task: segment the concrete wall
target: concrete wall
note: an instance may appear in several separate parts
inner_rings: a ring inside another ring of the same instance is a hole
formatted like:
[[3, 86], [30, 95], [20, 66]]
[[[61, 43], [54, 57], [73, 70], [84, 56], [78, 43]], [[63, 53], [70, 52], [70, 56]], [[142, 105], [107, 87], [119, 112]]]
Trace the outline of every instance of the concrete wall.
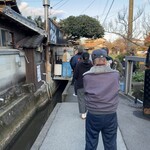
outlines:
[[1, 50], [0, 53], [0, 84], [1, 82], [0, 87], [0, 92], [5, 89], [14, 85], [24, 80], [25, 78], [25, 58], [24, 56], [20, 56], [18, 51], [12, 50], [4, 50], [6, 51]]
[[[33, 91], [29, 89], [30, 92], [24, 93], [19, 97], [12, 102], [11, 105], [6, 106], [1, 109], [0, 110], [0, 150], [4, 150], [6, 147], [11, 141], [22, 129], [30, 120], [35, 113], [37, 109], [47, 104], [48, 101], [52, 99], [48, 99], [48, 96], [47, 91], [45, 86], [43, 85], [39, 90], [34, 93]], [[51, 91], [53, 95], [56, 91], [59, 85], [55, 82], [53, 82], [52, 84]], [[27, 87], [25, 88], [31, 88], [29, 87], [31, 86]]]

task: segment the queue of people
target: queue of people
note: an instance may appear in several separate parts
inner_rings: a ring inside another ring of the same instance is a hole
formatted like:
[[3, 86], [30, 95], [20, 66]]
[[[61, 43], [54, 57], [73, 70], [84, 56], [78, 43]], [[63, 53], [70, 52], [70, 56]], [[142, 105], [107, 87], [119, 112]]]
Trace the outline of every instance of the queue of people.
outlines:
[[83, 75], [86, 71], [90, 70], [90, 69], [92, 66], [92, 64], [90, 60], [89, 59], [89, 53], [87, 52], [83, 52], [81, 56], [82, 58], [82, 59], [76, 66], [74, 73], [74, 77], [77, 91], [77, 96], [79, 108], [79, 113], [81, 114], [81, 118], [84, 119], [86, 118], [86, 110], [87, 112], [86, 108], [85, 101], [84, 97], [85, 99], [83, 84]]
[[70, 60], [70, 64], [72, 68], [73, 72], [72, 86], [73, 84], [74, 86], [74, 92], [73, 96], [77, 96], [77, 90], [76, 83], [76, 79], [74, 78], [74, 74], [76, 66], [81, 60], [82, 62], [82, 58], [83, 48], [82, 46], [78, 46], [76, 49], [76, 53], [75, 54]]
[[104, 146], [105, 150], [117, 150], [116, 137], [117, 139], [117, 116], [116, 112], [118, 104], [119, 82], [119, 71], [111, 69], [111, 64], [113, 60], [108, 55], [107, 49], [101, 48], [103, 49], [94, 50], [91, 55], [92, 61], [89, 58], [90, 56], [88, 52], [83, 52], [83, 49], [79, 48], [77, 53], [71, 59], [70, 63], [72, 67], [73, 71], [73, 80], [75, 92], [78, 101], [79, 111], [82, 119], [86, 119], [86, 143], [85, 150], [96, 150], [98, 144], [99, 134], [101, 131]]

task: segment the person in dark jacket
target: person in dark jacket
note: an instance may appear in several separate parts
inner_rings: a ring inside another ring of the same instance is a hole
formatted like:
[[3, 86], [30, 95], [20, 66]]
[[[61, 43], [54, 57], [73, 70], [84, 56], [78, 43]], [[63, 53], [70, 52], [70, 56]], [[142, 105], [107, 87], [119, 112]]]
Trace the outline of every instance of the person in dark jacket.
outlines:
[[87, 111], [88, 111], [86, 119], [86, 143], [85, 150], [96, 150], [98, 145], [99, 133], [101, 132], [104, 148], [106, 150], [117, 150], [116, 137], [117, 139], [117, 127], [118, 125], [117, 120], [117, 116], [116, 112], [118, 105], [119, 99], [118, 101], [119, 87], [119, 72], [116, 70], [111, 69], [107, 64], [107, 55], [106, 51], [102, 49], [99, 49], [92, 52], [92, 58], [94, 65], [90, 70], [84, 73], [83, 81], [85, 94], [85, 99]]
[[77, 96], [77, 92], [76, 81], [74, 78], [74, 72], [77, 64], [82, 60], [82, 56], [81, 56], [83, 52], [83, 47], [82, 46], [78, 46], [77, 49], [78, 50], [77, 54], [74, 55], [72, 59], [71, 57], [70, 65], [71, 64], [73, 70], [73, 74], [72, 85], [74, 84], [74, 90], [75, 94], [74, 92], [73, 96]]
[[82, 61], [78, 63], [75, 69], [74, 76], [74, 77], [76, 81], [77, 94], [79, 109], [79, 113], [81, 113], [81, 118], [84, 119], [86, 118], [86, 109], [84, 97], [83, 81], [83, 73], [84, 73], [89, 70], [90, 70], [90, 69], [92, 66], [92, 64], [90, 60], [89, 59], [89, 53], [87, 52], [83, 52], [82, 55]]
[[78, 52], [78, 50], [76, 48], [74, 51], [74, 55], [71, 57], [70, 62], [71, 67], [74, 72], [74, 67], [73, 60], [75, 56]]
[[82, 58], [82, 56], [81, 56], [83, 52], [83, 47], [82, 46], [78, 46], [77, 49], [78, 53], [77, 51], [77, 55], [76, 53], [71, 59], [70, 63], [73, 70], [74, 71], [77, 64]]

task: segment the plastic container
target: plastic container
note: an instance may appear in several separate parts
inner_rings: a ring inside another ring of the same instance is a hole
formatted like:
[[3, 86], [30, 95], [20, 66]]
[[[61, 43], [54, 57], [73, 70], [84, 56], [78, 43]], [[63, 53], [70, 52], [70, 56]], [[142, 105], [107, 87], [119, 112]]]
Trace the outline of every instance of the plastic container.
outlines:
[[63, 62], [62, 65], [62, 77], [72, 77], [72, 69], [70, 65], [70, 62]]
[[124, 82], [120, 82], [120, 89], [123, 93], [125, 90], [125, 86]]
[[60, 64], [55, 64], [54, 73], [55, 75], [60, 76], [61, 76], [62, 70], [62, 65]]

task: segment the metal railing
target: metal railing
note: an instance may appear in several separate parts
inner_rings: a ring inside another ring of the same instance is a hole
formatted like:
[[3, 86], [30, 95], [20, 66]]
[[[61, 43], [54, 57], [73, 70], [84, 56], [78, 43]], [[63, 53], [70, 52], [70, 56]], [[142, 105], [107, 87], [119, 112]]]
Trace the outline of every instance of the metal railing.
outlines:
[[125, 59], [125, 65], [126, 63], [125, 72], [125, 94], [131, 95], [132, 80], [133, 70], [133, 63], [136, 62], [145, 62], [145, 58], [134, 56], [126, 56]]

